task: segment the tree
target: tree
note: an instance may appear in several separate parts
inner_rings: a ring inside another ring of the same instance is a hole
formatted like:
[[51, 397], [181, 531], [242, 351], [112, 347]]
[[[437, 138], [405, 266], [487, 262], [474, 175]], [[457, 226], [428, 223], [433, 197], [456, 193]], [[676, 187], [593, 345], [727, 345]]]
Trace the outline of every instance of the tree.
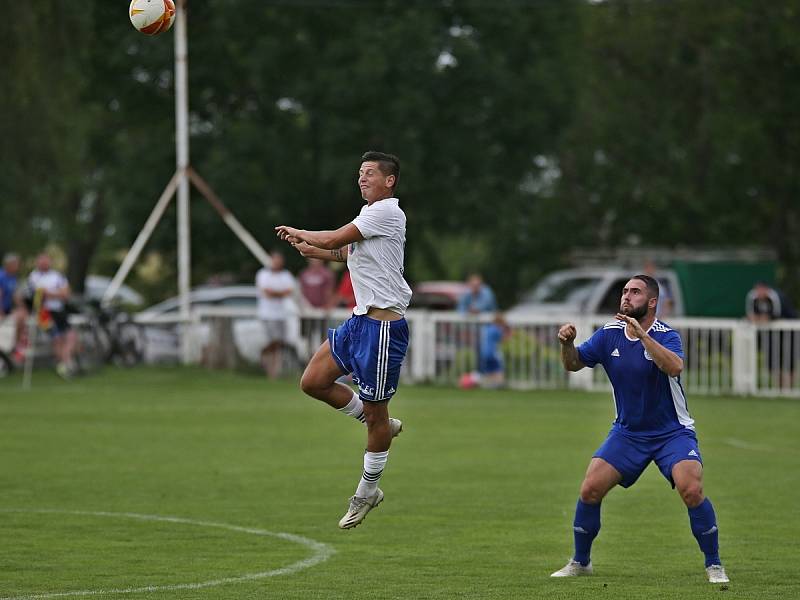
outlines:
[[800, 5], [796, 2], [779, 2], [766, 5], [743, 2], [619, 2], [606, 3], [586, 9], [586, 36], [582, 70], [585, 82], [574, 121], [565, 135], [559, 159], [564, 172], [561, 194], [578, 217], [573, 224], [583, 244], [613, 246], [629, 244], [738, 246], [752, 243], [774, 248], [785, 269], [785, 281], [798, 291], [800, 255], [797, 237], [789, 232], [799, 224], [798, 176], [791, 157], [797, 154], [800, 125], [795, 108], [800, 100], [796, 74], [800, 65], [800, 41], [797, 36]]

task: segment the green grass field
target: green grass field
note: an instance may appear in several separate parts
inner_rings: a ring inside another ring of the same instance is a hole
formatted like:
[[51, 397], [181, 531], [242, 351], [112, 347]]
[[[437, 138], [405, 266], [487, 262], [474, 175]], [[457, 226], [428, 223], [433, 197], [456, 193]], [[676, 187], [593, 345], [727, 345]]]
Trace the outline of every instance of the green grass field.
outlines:
[[[708, 598], [788, 599], [800, 597], [797, 563], [800, 532], [796, 495], [800, 489], [800, 403], [786, 399], [690, 398], [706, 466], [706, 491], [716, 506], [721, 532], [722, 556], [733, 582], [725, 589], [705, 582], [702, 560], [681, 501], [652, 466], [634, 488], [613, 490], [603, 505], [603, 528], [594, 546], [595, 576], [571, 581], [548, 578], [571, 555], [571, 519], [580, 481], [589, 457], [605, 436], [614, 411], [609, 395], [562, 392], [463, 391], [428, 387], [403, 387], [392, 402], [392, 414], [405, 420], [405, 430], [392, 449], [381, 485], [387, 499], [358, 529], [342, 532], [336, 526], [360, 475], [364, 426], [302, 395], [294, 381], [270, 383], [257, 376], [184, 369], [111, 370], [67, 383], [37, 371], [32, 392], [22, 393], [18, 376], [0, 381], [0, 598], [82, 597], [75, 592], [118, 591], [101, 597], [218, 599], [323, 599]], [[264, 532], [294, 534], [319, 543], [313, 547]]]

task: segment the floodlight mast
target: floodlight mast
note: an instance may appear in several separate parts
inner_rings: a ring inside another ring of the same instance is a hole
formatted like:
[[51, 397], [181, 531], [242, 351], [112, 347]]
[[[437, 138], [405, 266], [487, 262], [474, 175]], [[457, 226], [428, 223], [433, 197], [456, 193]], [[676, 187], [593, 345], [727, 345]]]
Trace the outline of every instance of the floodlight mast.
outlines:
[[[190, 298], [191, 272], [190, 218], [189, 209], [189, 187], [191, 181], [220, 215], [223, 221], [264, 267], [270, 267], [271, 257], [225, 206], [210, 187], [190, 166], [189, 156], [188, 81], [188, 58], [186, 12], [187, 0], [175, 0], [176, 9], [175, 24], [175, 101], [176, 123], [176, 171], [164, 190], [145, 224], [127, 253], [102, 298], [104, 305], [111, 302], [130, 271], [166, 209], [173, 196], [177, 194], [178, 283], [179, 299], [179, 318], [184, 325], [188, 325], [192, 317]], [[190, 327], [180, 327], [180, 350], [182, 363], [188, 364], [191, 358]]]

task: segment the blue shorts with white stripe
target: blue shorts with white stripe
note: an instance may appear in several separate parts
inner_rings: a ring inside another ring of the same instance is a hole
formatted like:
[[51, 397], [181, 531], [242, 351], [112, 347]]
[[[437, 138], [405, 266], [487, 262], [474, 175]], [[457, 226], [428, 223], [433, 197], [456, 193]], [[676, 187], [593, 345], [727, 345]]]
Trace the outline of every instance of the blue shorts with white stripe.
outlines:
[[394, 321], [380, 321], [364, 315], [354, 315], [335, 329], [329, 329], [328, 336], [332, 355], [339, 368], [346, 374], [352, 373], [354, 383], [358, 385], [360, 398], [364, 401], [380, 401], [389, 400], [397, 390], [401, 366], [407, 350], [409, 338], [408, 324], [404, 318]]

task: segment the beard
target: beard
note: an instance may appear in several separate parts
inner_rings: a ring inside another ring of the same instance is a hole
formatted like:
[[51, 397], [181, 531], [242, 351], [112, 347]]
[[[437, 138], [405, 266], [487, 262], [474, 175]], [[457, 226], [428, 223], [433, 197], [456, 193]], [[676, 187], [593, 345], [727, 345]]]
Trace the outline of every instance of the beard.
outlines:
[[647, 303], [637, 307], [630, 306], [626, 308], [621, 307], [621, 312], [626, 315], [639, 321], [646, 316], [648, 310]]

